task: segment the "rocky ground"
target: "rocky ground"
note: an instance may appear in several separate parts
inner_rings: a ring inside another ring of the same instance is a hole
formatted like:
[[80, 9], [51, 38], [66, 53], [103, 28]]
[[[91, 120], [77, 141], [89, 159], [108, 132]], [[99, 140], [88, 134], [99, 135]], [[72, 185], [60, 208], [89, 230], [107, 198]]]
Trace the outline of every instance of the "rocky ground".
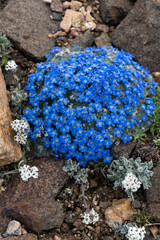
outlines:
[[[94, 225], [87, 225], [83, 224], [80, 215], [83, 211], [83, 204], [81, 199], [79, 199], [80, 189], [62, 172], [63, 160], [56, 161], [50, 158], [44, 159], [30, 159], [29, 164], [32, 166], [36, 165], [39, 170], [39, 177], [37, 181], [31, 179], [25, 184], [17, 174], [0, 181], [2, 185], [2, 190], [0, 194], [0, 232], [2, 237], [10, 220], [14, 219], [22, 222], [22, 235], [14, 237], [7, 237], [8, 240], [20, 240], [27, 239], [34, 240], [38, 239], [47, 240], [58, 239], [67, 240], [78, 239], [87, 240], [91, 239], [96, 240], [111, 240], [115, 237], [110, 223], [114, 219], [124, 221], [135, 218], [139, 221], [160, 222], [160, 185], [158, 184], [160, 180], [160, 152], [158, 148], [154, 146], [152, 136], [148, 135], [140, 144], [136, 143], [132, 143], [113, 150], [114, 154], [118, 155], [121, 154], [135, 157], [140, 156], [143, 160], [148, 161], [152, 160], [154, 164], [154, 175], [152, 179], [153, 187], [149, 190], [145, 191], [139, 190], [132, 205], [127, 199], [127, 195], [120, 190], [113, 191], [112, 184], [102, 173], [98, 167], [97, 171], [90, 169], [89, 178], [90, 188], [86, 193], [88, 206], [94, 209], [100, 214], [100, 221]], [[153, 0], [125, 0], [99, 0], [64, 1], [62, 0], [22, 0], [0, 0], [0, 30], [8, 36], [12, 43], [12, 48], [8, 58], [15, 60], [18, 66], [17, 74], [21, 81], [22, 86], [25, 86], [27, 79], [27, 75], [33, 72], [37, 61], [42, 61], [50, 49], [55, 46], [64, 46], [77, 45], [82, 47], [97, 46], [104, 46], [108, 47], [112, 45], [129, 52], [144, 66], [149, 68], [154, 75], [158, 76], [159, 69], [160, 53], [159, 45], [160, 41], [159, 37], [160, 25], [158, 18], [160, 11], [160, 5], [159, 1]], [[0, 144], [0, 166], [5, 165], [18, 160], [20, 155], [19, 147], [14, 145], [12, 141], [8, 138], [8, 142], [3, 147], [6, 152], [1, 152], [2, 148]], [[11, 113], [9, 113], [7, 99], [4, 94], [5, 87], [1, 88], [0, 101], [5, 106], [0, 113], [0, 130], [11, 121]], [[160, 239], [160, 231], [157, 226], [153, 226], [147, 233], [145, 240]], [[16, 83], [12, 74], [3, 69], [3, 73], [8, 91]], [[64, 190], [70, 187], [72, 194], [67, 194]], [[0, 81], [0, 86], [5, 83], [1, 74]], [[6, 135], [8, 130], [6, 128], [6, 133], [1, 132], [2, 140]], [[159, 81], [159, 77], [155, 78]], [[142, 213], [145, 212], [146, 216]]]

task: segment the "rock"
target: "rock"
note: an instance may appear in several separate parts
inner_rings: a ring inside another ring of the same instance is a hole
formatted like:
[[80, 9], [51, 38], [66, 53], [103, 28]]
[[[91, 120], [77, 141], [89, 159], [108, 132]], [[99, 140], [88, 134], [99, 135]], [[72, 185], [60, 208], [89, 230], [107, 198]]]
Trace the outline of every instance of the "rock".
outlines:
[[63, 3], [63, 8], [64, 10], [68, 8], [70, 8], [71, 2], [66, 1], [64, 2]]
[[48, 38], [47, 35], [60, 23], [52, 21], [49, 16], [53, 14], [50, 7], [41, 0], [22, 0], [24, 1], [18, 0], [10, 0], [4, 10], [0, 12], [0, 21], [1, 31], [9, 37], [13, 41], [15, 46], [22, 52], [27, 56], [36, 60], [42, 60], [51, 48], [55, 46], [53, 39]]
[[85, 47], [83, 48], [88, 47], [90, 47], [94, 41], [94, 39], [92, 34], [89, 30], [87, 31], [82, 35], [78, 37], [77, 37], [69, 43], [71, 44], [69, 45], [76, 45], [80, 47]]
[[12, 203], [8, 205], [5, 209], [6, 214], [13, 218], [14, 218], [23, 223], [27, 228], [32, 230], [36, 232], [39, 232], [43, 230], [47, 230], [55, 228], [59, 228], [62, 224], [64, 219], [64, 213], [63, 208], [61, 203], [56, 201], [51, 197], [47, 197], [35, 198], [29, 197], [31, 198], [26, 198], [16, 202], [13, 205]]
[[6, 165], [17, 161], [22, 157], [22, 154], [20, 145], [14, 141], [14, 132], [11, 128], [12, 116], [9, 106], [7, 95], [6, 85], [4, 79], [1, 68], [0, 69], [0, 166]]
[[78, 37], [81, 33], [81, 32], [80, 28], [71, 28], [71, 36], [76, 37]]
[[55, 38], [64, 36], [68, 35], [64, 32], [62, 31], [57, 31], [57, 32], [53, 34], [53, 38]]
[[152, 75], [155, 81], [160, 85], [160, 72], [153, 72]]
[[90, 179], [89, 186], [91, 189], [93, 188], [95, 188], [99, 185], [98, 184], [93, 178], [91, 181]]
[[122, 142], [117, 145], [116, 143], [112, 145], [111, 150], [111, 154], [114, 159], [118, 159], [121, 156], [123, 156], [127, 158], [128, 159], [129, 159], [136, 145], [136, 143], [132, 141], [125, 143]]
[[157, 165], [153, 170], [154, 174], [151, 178], [151, 181], [152, 187], [146, 190], [145, 189], [146, 200], [148, 204], [156, 203], [160, 203], [160, 184], [158, 184], [160, 181], [160, 160]]
[[87, 31], [89, 29], [94, 30], [96, 28], [96, 24], [93, 22], [86, 22], [84, 25]]
[[160, 203], [158, 203], [154, 202], [154, 203], [148, 205], [147, 209], [146, 210], [149, 215], [151, 219], [156, 220], [154, 221], [159, 222], [160, 220]]
[[70, 6], [71, 9], [75, 11], [78, 11], [82, 5], [82, 3], [81, 2], [72, 0]]
[[53, 12], [52, 14], [52, 18], [57, 21], [61, 21], [62, 19], [62, 13], [57, 12]]
[[[5, 193], [0, 194], [0, 220], [0, 231], [4, 231], [10, 219], [16, 216], [14, 219], [18, 220], [26, 226], [29, 226], [35, 230], [39, 231], [43, 228], [48, 228], [44, 230], [60, 226], [64, 216], [60, 203], [55, 201], [55, 199], [60, 192], [69, 177], [64, 173], [62, 169], [64, 165], [64, 160], [55, 160], [51, 157], [52, 158], [43, 158], [30, 160], [28, 163], [31, 166], [37, 166], [39, 175], [38, 179], [30, 178], [27, 183], [21, 179], [19, 174], [12, 176], [10, 183], [7, 187]], [[39, 216], [42, 214], [43, 215], [43, 219]], [[42, 220], [46, 218], [46, 223]], [[48, 215], [48, 223], [47, 220], [47, 213]]]
[[51, 5], [50, 4], [52, 11], [62, 13], [63, 10], [61, 1], [59, 0], [52, 0]]
[[134, 5], [132, 0], [125, 0], [127, 1], [121, 0], [101, 0], [100, 3], [100, 12], [103, 20], [106, 24], [113, 25], [118, 25], [128, 13], [132, 8], [133, 6]]
[[99, 31], [101, 31], [107, 33], [109, 32], [109, 27], [107, 25], [103, 24], [97, 24], [96, 30]]
[[111, 202], [109, 201], [102, 202], [102, 200], [99, 205], [101, 209], [102, 208], [107, 208], [111, 206]]
[[73, 26], [75, 27], [79, 27], [80, 23], [83, 21], [83, 17], [84, 18], [82, 13], [74, 11], [75, 10], [67, 9], [65, 13], [65, 15], [60, 25], [61, 29], [65, 31], [65, 32], [69, 32], [71, 27]]
[[140, 209], [141, 207], [141, 202], [138, 200], [134, 200], [132, 203], [133, 208], [136, 209]]
[[43, 0], [44, 4], [45, 3], [51, 4], [52, 2], [52, 0]]
[[[159, 1], [155, 0], [147, 0], [145, 1], [141, 0], [137, 0], [137, 1], [132, 9], [125, 19], [121, 23], [111, 35], [112, 40], [115, 47], [121, 48], [126, 51], [133, 55], [136, 61], [137, 61], [145, 67], [149, 68], [151, 72], [159, 72], [160, 50], [160, 37], [159, 39], [160, 23], [159, 19], [160, 11], [160, 5]], [[128, 41], [128, 39], [132, 39], [132, 41]]]
[[3, 237], [12, 236], [20, 236], [22, 234], [21, 229], [21, 224], [17, 221], [14, 220], [10, 221], [8, 225], [7, 230], [3, 235]]
[[159, 230], [157, 226], [151, 226], [153, 227], [149, 227], [151, 228], [149, 229], [152, 234], [155, 240], [159, 232]]
[[[86, 19], [87, 22], [93, 22], [94, 20], [95, 19], [91, 16], [90, 12], [91, 14], [92, 8], [87, 8]], [[90, 7], [89, 5], [88, 7]]]
[[131, 201], [128, 199], [122, 199], [118, 200], [113, 200], [112, 206], [106, 209], [105, 212], [105, 220], [107, 224], [111, 227], [113, 227], [113, 221], [120, 221], [120, 223], [124, 223], [122, 222], [129, 220], [133, 214], [137, 213], [136, 212], [132, 207], [131, 205]]
[[5, 240], [27, 240], [25, 239], [30, 240], [37, 240], [37, 236], [34, 234], [28, 234], [26, 235], [22, 236], [24, 235], [20, 236], [13, 236], [5, 238]]
[[95, 42], [97, 47], [104, 46], [107, 48], [111, 46], [112, 44], [111, 43], [111, 39], [107, 33], [103, 32], [102, 34], [101, 32], [101, 35], [95, 39]]
[[151, 178], [152, 187], [147, 190], [145, 190], [146, 199], [148, 204], [147, 211], [149, 213], [150, 217], [156, 221], [160, 221], [160, 185], [158, 184], [160, 180], [160, 160], [157, 165], [153, 170], [154, 174]]

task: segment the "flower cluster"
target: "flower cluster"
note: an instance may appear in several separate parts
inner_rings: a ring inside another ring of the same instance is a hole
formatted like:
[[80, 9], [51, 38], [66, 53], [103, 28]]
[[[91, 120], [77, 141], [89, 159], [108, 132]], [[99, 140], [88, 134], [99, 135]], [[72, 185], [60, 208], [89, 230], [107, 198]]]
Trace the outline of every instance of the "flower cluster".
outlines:
[[14, 140], [19, 143], [23, 145], [25, 144], [27, 140], [28, 134], [30, 128], [28, 122], [25, 120], [21, 120], [15, 119], [17, 120], [12, 121], [11, 126], [14, 131], [18, 133], [14, 136]]
[[122, 186], [123, 186], [125, 190], [129, 190], [129, 189], [133, 192], [135, 192], [140, 188], [141, 184], [141, 183], [133, 173], [127, 173], [126, 177], [125, 178], [122, 182]]
[[11, 70], [15, 72], [16, 72], [17, 68], [17, 65], [14, 60], [10, 60], [10, 62], [9, 60], [6, 66], [5, 64], [5, 70], [8, 70], [6, 71]]
[[35, 166], [31, 167], [28, 165], [23, 165], [25, 166], [21, 166], [19, 169], [20, 174], [23, 181], [28, 181], [28, 179], [32, 177], [34, 178], [38, 178], [38, 168]]
[[92, 208], [91, 210], [87, 211], [82, 214], [81, 215], [82, 219], [83, 217], [83, 221], [82, 222], [88, 225], [89, 224], [95, 224], [99, 219], [99, 214]]
[[129, 54], [114, 48], [107, 49], [103, 47], [96, 48], [94, 47], [84, 49], [76, 48], [62, 50], [59, 48], [53, 48], [47, 56], [47, 62], [38, 64], [35, 73], [29, 75], [29, 79], [26, 87], [28, 94], [30, 106], [25, 109], [24, 115], [31, 127], [30, 136], [32, 140], [43, 139], [43, 144], [53, 153], [63, 155], [67, 159], [73, 157], [83, 166], [89, 161], [94, 161], [101, 160], [110, 163], [112, 159], [109, 149], [113, 142], [120, 140], [124, 142], [130, 141], [135, 128], [144, 128], [150, 124], [151, 116], [155, 107], [151, 95], [155, 93], [155, 83], [149, 72], [137, 63], [133, 61], [133, 57]]
[[146, 232], [144, 227], [140, 228], [139, 228], [136, 226], [132, 227], [131, 226], [128, 230], [128, 232], [126, 236], [129, 240], [143, 240], [145, 236], [145, 234]]

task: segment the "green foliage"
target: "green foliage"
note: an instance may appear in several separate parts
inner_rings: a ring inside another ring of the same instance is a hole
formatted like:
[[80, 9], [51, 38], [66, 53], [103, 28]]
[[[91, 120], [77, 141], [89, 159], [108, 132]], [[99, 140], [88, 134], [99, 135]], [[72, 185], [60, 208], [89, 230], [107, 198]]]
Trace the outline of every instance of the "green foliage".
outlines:
[[146, 130], [138, 132], [137, 131], [134, 135], [133, 133], [134, 141], [137, 141], [139, 143], [143, 140], [145, 139], [146, 135], [146, 133], [148, 129], [146, 129]]
[[156, 107], [153, 112], [153, 120], [154, 120], [151, 126], [151, 129], [150, 129], [153, 136], [156, 134], [160, 134], [160, 87], [157, 87], [157, 89], [156, 93], [153, 98], [154, 102], [154, 103]]
[[149, 218], [145, 212], [144, 211], [140, 211], [140, 209], [134, 216], [134, 221], [137, 225], [138, 227], [142, 227], [147, 224], [149, 224]]
[[9, 40], [7, 39], [5, 35], [2, 35], [1, 31], [0, 34], [0, 67], [6, 64], [7, 62], [6, 55], [9, 54], [10, 51], [9, 50], [11, 46], [11, 44]]
[[[144, 189], [147, 189], [151, 187], [150, 177], [153, 175], [153, 172], [148, 169], [150, 169], [154, 166], [153, 165], [152, 161], [148, 162], [143, 162], [142, 163], [141, 158], [136, 158], [135, 160], [131, 158], [129, 160], [124, 157], [120, 157], [119, 160], [114, 160], [109, 167], [107, 177], [112, 181], [114, 181], [114, 187], [112, 188], [116, 189], [119, 187], [124, 188], [122, 183], [127, 173], [133, 173], [136, 177], [142, 184]], [[134, 200], [134, 198], [131, 190], [125, 190], [130, 200]]]

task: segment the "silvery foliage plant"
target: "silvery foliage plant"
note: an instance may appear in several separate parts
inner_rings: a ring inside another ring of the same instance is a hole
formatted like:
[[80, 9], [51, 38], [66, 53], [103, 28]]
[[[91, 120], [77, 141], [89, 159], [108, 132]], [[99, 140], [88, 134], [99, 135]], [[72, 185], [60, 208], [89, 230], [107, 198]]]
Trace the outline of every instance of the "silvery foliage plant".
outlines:
[[117, 239], [122, 239], [119, 236], [119, 234], [125, 236], [127, 239], [132, 240], [143, 240], [145, 238], [146, 230], [145, 232], [145, 227], [139, 227], [134, 223], [129, 223], [122, 225], [119, 221], [115, 222], [114, 220], [113, 224], [113, 228], [115, 231], [116, 240]]
[[70, 159], [67, 160], [65, 166], [63, 167], [63, 171], [67, 173], [72, 179], [72, 176], [75, 180], [76, 184], [80, 184], [79, 185], [83, 184], [85, 188], [88, 188], [89, 187], [88, 176], [88, 170], [85, 168], [80, 168], [79, 163], [75, 162], [77, 161], [72, 161], [71, 157]]
[[153, 172], [149, 170], [153, 167], [153, 165], [152, 161], [148, 162], [142, 162], [140, 157], [139, 159], [139, 157], [134, 160], [133, 158], [127, 159], [125, 157], [121, 157], [117, 160], [114, 160], [109, 167], [107, 177], [112, 181], [114, 181], [114, 187], [112, 188], [116, 189], [120, 187], [125, 190], [125, 191], [128, 195], [129, 198], [132, 202], [134, 199], [133, 192], [135, 192], [140, 188], [141, 184], [145, 190], [151, 187], [150, 177], [153, 176]]

